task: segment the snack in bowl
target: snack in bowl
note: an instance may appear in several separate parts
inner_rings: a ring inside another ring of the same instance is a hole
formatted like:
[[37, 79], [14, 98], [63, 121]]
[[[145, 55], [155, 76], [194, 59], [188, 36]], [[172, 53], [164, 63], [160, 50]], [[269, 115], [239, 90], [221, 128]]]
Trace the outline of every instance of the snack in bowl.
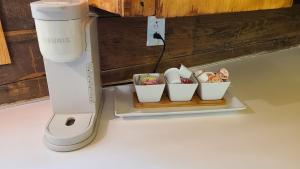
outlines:
[[170, 100], [173, 101], [190, 101], [192, 98], [198, 86], [198, 82], [192, 74], [192, 73], [188, 68], [183, 65], [182, 64], [180, 69], [176, 68], [171, 68], [167, 70], [164, 74], [166, 78], [167, 82], [168, 95]]
[[159, 77], [149, 74], [143, 74], [139, 76], [139, 84], [142, 85], [154, 85], [159, 84]]
[[143, 103], [146, 102], [159, 102], [163, 93], [165, 86], [165, 81], [163, 75], [158, 73], [151, 73], [147, 74], [137, 74], [133, 75], [133, 81], [137, 96], [139, 102]]
[[195, 74], [197, 73], [197, 79], [199, 83], [199, 88], [198, 86], [197, 92], [201, 99], [204, 100], [219, 100], [223, 98], [231, 82], [227, 79], [229, 79], [229, 72], [226, 68], [222, 68], [217, 72], [206, 72], [202, 70], [201, 69], [202, 73], [200, 74], [196, 72], [199, 72], [199, 70], [194, 73]]
[[221, 68], [219, 72], [220, 78], [224, 80], [227, 80], [229, 77], [229, 71], [227, 69], [223, 68]]
[[210, 74], [208, 77], [208, 82], [211, 83], [216, 83], [223, 82], [223, 81], [218, 73], [214, 73], [216, 74]]
[[184, 84], [190, 84], [194, 82], [189, 78], [182, 78], [181, 76], [181, 83]]
[[194, 73], [195, 77], [199, 77], [204, 71], [200, 69], [200, 70], [195, 71]]

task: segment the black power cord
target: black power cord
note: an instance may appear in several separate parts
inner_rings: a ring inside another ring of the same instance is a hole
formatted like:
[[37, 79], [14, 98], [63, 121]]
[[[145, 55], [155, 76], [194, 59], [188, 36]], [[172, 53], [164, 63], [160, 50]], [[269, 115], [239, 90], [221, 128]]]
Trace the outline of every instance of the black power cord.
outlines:
[[165, 47], [166, 47], [165, 41], [160, 34], [156, 32], [156, 33], [153, 34], [153, 38], [156, 39], [160, 39], [163, 43], [163, 48], [158, 60], [157, 60], [153, 73], [157, 73], [156, 72], [161, 61], [165, 51]]

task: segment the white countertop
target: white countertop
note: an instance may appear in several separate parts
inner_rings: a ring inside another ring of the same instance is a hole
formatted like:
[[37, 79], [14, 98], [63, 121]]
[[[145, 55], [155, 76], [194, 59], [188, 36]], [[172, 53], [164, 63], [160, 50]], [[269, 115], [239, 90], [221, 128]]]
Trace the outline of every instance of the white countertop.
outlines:
[[114, 117], [112, 92], [107, 88], [105, 105], [98, 134], [92, 144], [78, 151], [66, 153], [59, 153], [48, 150], [43, 144], [42, 140], [44, 128], [52, 113], [49, 101], [47, 100], [4, 109], [0, 109], [0, 169], [81, 169], [85, 168], [94, 169], [220, 169], [300, 169], [300, 47], [273, 53], [218, 63], [217, 67], [227, 67], [231, 72], [231, 78], [233, 86], [231, 90], [233, 94], [239, 97], [248, 107], [246, 111], [227, 113], [217, 113], [183, 116], [176, 116], [136, 119], [123, 119]]

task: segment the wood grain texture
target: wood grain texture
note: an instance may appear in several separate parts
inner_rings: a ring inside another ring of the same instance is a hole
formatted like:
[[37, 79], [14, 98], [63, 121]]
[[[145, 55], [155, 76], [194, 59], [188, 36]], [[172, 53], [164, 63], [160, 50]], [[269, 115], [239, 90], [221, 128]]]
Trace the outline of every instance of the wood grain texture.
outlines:
[[0, 85], [0, 104], [6, 104], [24, 100], [30, 100], [36, 98], [44, 97], [49, 95], [47, 87], [46, 77], [42, 75], [42, 77], [31, 79], [16, 82], [5, 85]]
[[22, 30], [20, 31], [10, 31], [5, 33], [9, 47], [11, 52], [11, 56], [14, 61], [13, 64], [6, 65], [4, 66], [0, 66], [0, 104], [5, 104], [23, 100], [28, 100], [41, 97], [47, 96], [48, 92], [43, 61], [42, 57], [40, 53], [36, 37], [34, 30]]
[[124, 8], [122, 16], [150, 16], [155, 15], [155, 0], [125, 0], [123, 1], [124, 5], [123, 9]]
[[199, 96], [196, 94], [195, 93], [190, 101], [183, 101], [171, 102], [166, 93], [163, 94], [161, 100], [158, 102], [151, 102], [143, 103], [139, 102], [136, 93], [133, 93], [133, 105], [134, 107], [139, 109], [152, 108], [156, 108], [175, 107], [183, 107], [208, 106], [220, 106], [225, 105], [226, 101], [225, 99], [215, 100], [201, 100]]
[[207, 14], [226, 13], [231, 12], [250, 11], [257, 10], [272, 9], [289, 7], [293, 4], [293, 0], [89, 0], [89, 2], [92, 6], [114, 13], [118, 14], [122, 16], [150, 16], [155, 15], [159, 17], [170, 17], [187, 16], [191, 16]]
[[[265, 51], [269, 51], [281, 49], [296, 45], [300, 43], [300, 5], [294, 7], [285, 9], [262, 11], [199, 16], [195, 17], [170, 18], [166, 20], [166, 39], [167, 45], [165, 54], [159, 69], [160, 73], [169, 67], [176, 66], [182, 63], [188, 66], [200, 65], [216, 61]], [[105, 83], [111, 84], [119, 81], [124, 82], [132, 77], [132, 73], [143, 73], [150, 72], [153, 68], [161, 51], [161, 47], [146, 47], [146, 18], [103, 18], [99, 20], [99, 32], [102, 78]]]
[[5, 38], [2, 27], [1, 20], [0, 21], [0, 65], [9, 64], [11, 63], [11, 61], [8, 49]]
[[94, 7], [96, 7], [106, 11], [118, 14], [120, 14], [121, 16], [122, 12], [122, 0], [89, 0], [89, 4]]
[[226, 13], [230, 12], [251, 11], [255, 10], [272, 9], [288, 7], [292, 6], [293, 0], [157, 0], [156, 11], [156, 16], [163, 17], [169, 17], [188, 16], [192, 16], [206, 14]]
[[27, 30], [11, 31], [5, 32], [5, 34], [7, 41], [12, 42], [10, 43], [15, 42], [20, 42], [25, 41], [36, 40], [37, 37], [35, 29], [29, 29], [31, 30]]
[[89, 4], [94, 7], [96, 7], [106, 11], [118, 14], [122, 16], [131, 16], [129, 17], [136, 16], [150, 16], [155, 14], [155, 0], [89, 0]]
[[[170, 18], [166, 20], [166, 33], [167, 49], [162, 62], [159, 68], [160, 73], [169, 67], [177, 66], [182, 63], [188, 66], [199, 65], [221, 60], [264, 51], [271, 51], [286, 48], [300, 44], [300, 5], [296, 5], [292, 8], [262, 11], [209, 15], [177, 18]], [[39, 51], [36, 35], [30, 13], [29, 4], [30, 0], [19, 1], [15, 0], [8, 1], [4, 0], [0, 0], [0, 4], [6, 3], [6, 7], [10, 7], [14, 10], [6, 9], [4, 12], [1, 5], [0, 16], [3, 22], [5, 21], [4, 29], [7, 43], [13, 63], [5, 66], [0, 66], [0, 104], [22, 100], [30, 99], [47, 95], [47, 88], [43, 63], [43, 59]], [[101, 16], [98, 21], [100, 48], [102, 74], [101, 74], [104, 85], [117, 84], [130, 81], [132, 74], [148, 72], [152, 71], [155, 63], [161, 51], [161, 47], [146, 47], [146, 26], [147, 20], [143, 17], [123, 18], [112, 15], [103, 15], [102, 11], [98, 11]], [[13, 11], [18, 9], [20, 12]]]
[[[6, 65], [4, 66], [0, 66], [0, 85], [3, 85], [12, 83], [16, 83], [16, 82], [35, 78], [43, 76], [45, 76], [45, 72], [43, 63], [43, 59], [40, 53], [38, 44], [37, 39], [35, 39], [21, 38], [25, 36], [26, 35], [19, 35], [18, 38], [14, 37], [8, 36], [7, 41], [8, 46], [10, 49], [11, 58], [14, 60], [13, 64]], [[11, 33], [6, 33], [9, 34]]]
[[0, 17], [2, 21], [3, 25], [4, 32], [11, 31], [16, 31], [24, 29], [34, 29], [34, 22], [32, 18], [30, 7], [29, 3], [37, 0], [0, 0]]

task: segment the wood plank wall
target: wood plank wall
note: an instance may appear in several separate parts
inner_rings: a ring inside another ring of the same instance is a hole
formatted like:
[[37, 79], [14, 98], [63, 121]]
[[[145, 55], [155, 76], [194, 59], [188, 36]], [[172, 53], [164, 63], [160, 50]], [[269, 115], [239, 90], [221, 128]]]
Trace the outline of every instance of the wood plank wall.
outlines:
[[8, 64], [12, 63], [11, 62], [8, 49], [7, 46], [4, 34], [2, 27], [1, 18], [0, 20], [0, 65]]
[[[198, 65], [239, 56], [265, 51], [276, 50], [293, 46], [300, 43], [300, 6], [295, 6], [292, 8], [286, 9], [252, 12], [248, 12], [190, 17], [172, 18], [166, 20], [166, 35], [167, 43], [166, 52], [162, 61], [159, 71], [164, 71], [167, 67], [176, 66], [182, 63], [188, 66]], [[101, 43], [100, 50], [102, 65], [102, 76], [105, 83], [112, 83], [131, 78], [132, 73], [147, 72], [151, 72], [161, 51], [161, 47], [146, 47], [146, 28], [147, 18], [101, 18], [99, 24], [100, 35], [99, 38]]]
[[[166, 52], [161, 64], [159, 71], [164, 71], [167, 67], [176, 66], [182, 63], [188, 66], [203, 64], [220, 60], [259, 52], [276, 50], [286, 48], [300, 44], [300, 5], [295, 5], [293, 8], [285, 9], [251, 12], [211, 15], [192, 17], [174, 18], [166, 20], [167, 44]], [[0, 66], [0, 104], [8, 103], [40, 97], [48, 95], [46, 80], [44, 70], [42, 57], [39, 51], [34, 26], [30, 11], [29, 4], [32, 0], [14, 0], [8, 1], [4, 0], [0, 0], [0, 16], [13, 63], [9, 65]], [[121, 18], [115, 15], [107, 14], [102, 11], [96, 10], [102, 15], [99, 19], [99, 31], [102, 77], [105, 85], [125, 82], [130, 79], [133, 73], [149, 72], [153, 70], [154, 65], [161, 51], [161, 47], [146, 47], [146, 18]]]
[[156, 9], [156, 16], [166, 17], [183, 16], [193, 16], [201, 14], [209, 14], [233, 12], [248, 11], [268, 9], [272, 9], [288, 7], [292, 6], [293, 0], [236, 0], [157, 0], [156, 3], [157, 8]]

